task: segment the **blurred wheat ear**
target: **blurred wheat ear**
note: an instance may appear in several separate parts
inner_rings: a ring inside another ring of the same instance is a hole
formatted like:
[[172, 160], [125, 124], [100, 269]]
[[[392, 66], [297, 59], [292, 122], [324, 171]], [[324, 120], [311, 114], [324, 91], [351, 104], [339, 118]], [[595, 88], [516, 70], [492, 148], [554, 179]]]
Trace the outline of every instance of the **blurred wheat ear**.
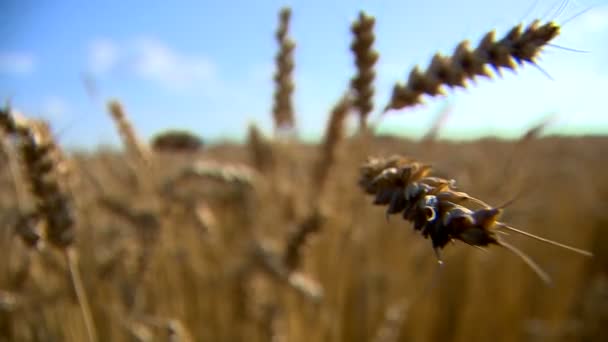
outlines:
[[294, 67], [293, 53], [295, 48], [295, 42], [288, 37], [288, 33], [291, 16], [291, 9], [287, 7], [280, 10], [279, 17], [280, 22], [276, 34], [276, 38], [279, 45], [279, 51], [275, 58], [276, 66], [276, 72], [274, 76], [276, 87], [274, 96], [273, 115], [275, 126], [275, 133], [279, 134], [286, 133], [291, 133], [295, 127], [295, 120], [292, 101], [292, 95], [295, 87], [292, 76]]
[[23, 176], [35, 203], [35, 217], [40, 219], [44, 225], [44, 239], [63, 253], [80, 307], [89, 342], [97, 342], [97, 335], [87, 296], [81, 278], [78, 265], [78, 255], [75, 245], [75, 212], [72, 200], [66, 188], [64, 170], [66, 166], [59, 147], [54, 140], [47, 123], [20, 117], [7, 106], [0, 111], [0, 127], [8, 134], [14, 137], [17, 143]]
[[353, 41], [351, 45], [351, 50], [354, 56], [357, 73], [351, 81], [351, 86], [355, 94], [354, 106], [359, 112], [359, 127], [363, 132], [367, 127], [367, 118], [373, 109], [374, 88], [373, 84], [375, 77], [374, 67], [380, 55], [373, 49], [373, 44], [375, 40], [374, 30], [375, 18], [366, 14], [365, 12], [361, 11], [356, 21], [352, 24], [351, 29], [353, 36]]
[[113, 120], [114, 121], [121, 138], [129, 156], [134, 159], [140, 162], [148, 162], [148, 153], [140, 141], [130, 121], [122, 104], [117, 100], [110, 100], [108, 103], [108, 109]]

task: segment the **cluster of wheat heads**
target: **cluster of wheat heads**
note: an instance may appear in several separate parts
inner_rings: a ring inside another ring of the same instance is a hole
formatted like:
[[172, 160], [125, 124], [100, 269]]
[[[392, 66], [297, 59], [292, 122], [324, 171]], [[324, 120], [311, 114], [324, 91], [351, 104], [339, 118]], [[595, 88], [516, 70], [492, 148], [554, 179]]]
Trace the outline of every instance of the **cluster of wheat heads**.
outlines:
[[[155, 175], [165, 158], [174, 162], [172, 158], [178, 156], [154, 151], [149, 153], [145, 164], [139, 163], [134, 176], [145, 180], [134, 183], [153, 182], [148, 188], [147, 196], [154, 197], [156, 204], [142, 213], [120, 199], [108, 197], [102, 197], [99, 202], [102, 207], [136, 226], [152, 226], [152, 236], [144, 241], [144, 250], [154, 249], [154, 245], [160, 244], [161, 235], [168, 230], [168, 226], [180, 221], [186, 221], [184, 212], [193, 211], [197, 224], [208, 238], [219, 245], [205, 245], [211, 250], [222, 250], [222, 243], [237, 260], [236, 266], [232, 265], [235, 261], [228, 258], [222, 261], [223, 268], [236, 268], [230, 280], [230, 287], [234, 287], [236, 294], [234, 300], [240, 315], [245, 315], [251, 303], [248, 284], [259, 272], [278, 286], [285, 287], [307, 302], [317, 303], [323, 298], [323, 291], [320, 285], [299, 268], [299, 252], [304, 242], [290, 235], [285, 238], [285, 251], [280, 251], [257, 231], [257, 220], [252, 211], [251, 202], [252, 193], [269, 191], [276, 192], [275, 182], [268, 183], [261, 179], [260, 172], [264, 172], [271, 179], [276, 165], [272, 158], [273, 151], [258, 131], [252, 126], [250, 136], [251, 153], [256, 170], [244, 165], [217, 162], [212, 160], [191, 160], [197, 150], [183, 151], [186, 160], [158, 184], [149, 178], [159, 179]], [[238, 205], [232, 209], [240, 213], [229, 215], [238, 227], [240, 237], [231, 241], [223, 241], [221, 236], [227, 234], [216, 227], [218, 219], [215, 210], [208, 206], [207, 201], [215, 197]], [[124, 111], [118, 116], [111, 110], [112, 116], [121, 135], [127, 151], [149, 150], [134, 142], [138, 140], [134, 129], [123, 129], [123, 127], [132, 127]], [[138, 278], [143, 279], [148, 270], [152, 251], [148, 251], [141, 255]], [[132, 159], [141, 159], [142, 153], [130, 153]], [[310, 219], [300, 225], [311, 226]], [[200, 184], [206, 184], [205, 188], [201, 189]], [[203, 195], [195, 192], [202, 189]]]
[[[454, 191], [447, 180], [435, 177], [426, 177], [431, 167], [405, 158], [390, 158], [386, 160], [372, 159], [362, 167], [361, 185], [367, 193], [375, 195], [375, 204], [388, 205], [387, 214], [402, 212], [405, 219], [413, 222], [415, 230], [421, 230], [424, 237], [430, 237], [434, 248], [439, 258], [439, 250], [452, 240], [460, 240], [475, 246], [500, 245], [520, 256], [545, 282], [549, 282], [549, 277], [530, 258], [498, 236], [496, 228], [507, 229], [587, 255], [590, 253], [529, 234], [498, 221], [503, 208], [493, 208], [464, 193]], [[416, 67], [411, 71], [407, 83], [395, 85], [389, 102], [384, 108], [385, 112], [391, 109], [401, 109], [422, 103], [422, 95], [435, 96], [444, 94], [444, 87], [467, 87], [467, 80], [473, 80], [480, 76], [491, 78], [490, 66], [499, 75], [502, 69], [514, 70], [525, 63], [534, 64], [542, 49], [559, 34], [559, 27], [555, 22], [542, 23], [537, 19], [526, 27], [521, 24], [514, 27], [502, 38], [497, 41], [495, 30], [484, 35], [476, 48], [472, 49], [468, 41], [460, 42], [451, 57], [436, 53], [425, 72]], [[355, 38], [351, 46], [357, 68], [357, 74], [351, 81], [353, 106], [359, 111], [361, 129], [365, 127], [367, 118], [373, 107], [373, 93], [374, 67], [379, 55], [373, 50], [375, 18], [361, 11], [358, 18], [353, 24], [351, 30]], [[345, 98], [336, 109], [329, 122], [321, 160], [316, 172], [317, 186], [322, 189], [330, 165], [333, 163], [335, 147], [343, 119], [349, 108], [349, 99]], [[482, 203], [483, 208], [472, 210], [462, 205], [466, 201]]]
[[[452, 241], [459, 240], [473, 246], [499, 245], [508, 249], [524, 260], [546, 283], [550, 282], [549, 276], [525, 254], [499, 237], [500, 228], [515, 232], [589, 256], [591, 253], [530, 234], [498, 221], [503, 209], [492, 207], [465, 193], [455, 191], [452, 187], [455, 182], [436, 177], [428, 177], [431, 167], [401, 156], [384, 159], [371, 159], [362, 167], [360, 184], [366, 193], [375, 195], [374, 204], [388, 205], [387, 214], [402, 213], [404, 219], [413, 222], [415, 230], [420, 230], [424, 236], [429, 238], [440, 262], [439, 250]], [[421, 71], [417, 66], [411, 71], [407, 83], [395, 85], [390, 99], [384, 110], [401, 109], [422, 103], [422, 95], [435, 96], [444, 94], [442, 87], [467, 87], [467, 80], [474, 80], [477, 76], [492, 77], [488, 65], [499, 75], [502, 69], [514, 70], [525, 63], [534, 64], [542, 49], [559, 34], [559, 26], [553, 22], [542, 24], [539, 20], [535, 20], [524, 29], [522, 24], [515, 26], [501, 40], [496, 40], [494, 30], [486, 33], [475, 49], [471, 49], [468, 41], [460, 42], [452, 56], [446, 56], [436, 53], [426, 71]], [[479, 204], [481, 208], [474, 210], [462, 205], [467, 202]]]
[[[444, 88], [466, 87], [469, 80], [473, 81], [478, 77], [492, 77], [489, 67], [499, 74], [503, 68], [513, 71], [527, 63], [535, 65], [537, 57], [552, 40], [559, 35], [560, 27], [554, 22], [542, 23], [538, 18], [525, 27], [521, 24], [516, 25], [503, 37], [497, 40], [495, 30], [487, 32], [474, 49], [467, 39], [459, 43], [450, 57], [437, 52], [432, 59], [430, 64], [424, 71], [417, 67], [412, 69], [405, 84], [397, 83], [393, 88], [392, 94], [388, 102], [384, 107], [384, 111], [401, 109], [421, 104], [423, 95], [436, 96], [445, 94]], [[354, 56], [357, 72], [350, 82], [354, 95], [354, 106], [360, 114], [360, 126], [365, 127], [370, 113], [373, 109], [374, 86], [375, 72], [374, 67], [379, 57], [378, 51], [373, 50], [375, 18], [361, 11], [351, 27], [353, 38], [351, 49]], [[283, 8], [280, 14], [280, 25], [277, 31], [277, 39], [280, 45], [280, 49], [276, 59], [277, 64], [275, 102], [273, 111], [275, 126], [294, 126], [292, 102], [291, 97], [294, 89], [292, 74], [294, 64], [293, 53], [295, 43], [287, 38], [287, 30], [291, 13], [290, 8]]]

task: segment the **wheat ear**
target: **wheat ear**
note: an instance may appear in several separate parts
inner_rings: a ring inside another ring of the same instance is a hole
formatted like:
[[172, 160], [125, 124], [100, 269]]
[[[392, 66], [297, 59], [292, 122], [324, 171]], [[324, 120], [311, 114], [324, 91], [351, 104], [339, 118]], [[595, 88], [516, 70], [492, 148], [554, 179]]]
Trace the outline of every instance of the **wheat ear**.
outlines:
[[543, 24], [537, 19], [524, 29], [521, 24], [514, 27], [500, 40], [495, 41], [495, 31], [491, 31], [486, 34], [475, 49], [471, 49], [468, 41], [461, 42], [456, 48], [452, 56], [445, 56], [438, 53], [434, 56], [429, 67], [423, 72], [416, 66], [410, 73], [409, 78], [406, 84], [396, 84], [393, 89], [391, 98], [384, 111], [409, 107], [422, 103], [422, 95], [436, 96], [443, 94], [442, 86], [453, 87], [466, 87], [466, 80], [474, 80], [477, 76], [492, 77], [486, 66], [490, 65], [499, 75], [502, 69], [514, 70], [525, 63], [535, 64], [541, 49], [559, 34], [561, 28], [553, 22]]
[[77, 297], [89, 341], [93, 342], [97, 341], [96, 331], [88, 301], [77, 265], [77, 253], [74, 247], [75, 233], [74, 229], [75, 221], [72, 203], [61, 183], [62, 174], [56, 157], [60, 154], [46, 123], [37, 122], [18, 117], [12, 114], [8, 107], [0, 111], [0, 125], [17, 139], [24, 177], [35, 200], [36, 206], [36, 214], [43, 219], [46, 226], [46, 238], [49, 243], [63, 252]]
[[108, 109], [115, 124], [128, 154], [133, 158], [141, 162], [148, 162], [148, 155], [147, 151], [141, 143], [131, 123], [130, 122], [122, 104], [117, 100], [110, 100], [108, 103]]
[[351, 86], [355, 93], [354, 106], [359, 111], [360, 127], [361, 130], [365, 130], [367, 126], [367, 118], [373, 109], [373, 103], [374, 89], [373, 84], [375, 77], [374, 67], [380, 55], [373, 49], [373, 44], [375, 40], [374, 32], [375, 18], [362, 11], [359, 15], [358, 19], [352, 24], [351, 29], [353, 36], [353, 41], [350, 48], [355, 58], [355, 64], [357, 69], [357, 73], [351, 81]]
[[[406, 158], [394, 156], [386, 159], [371, 158], [361, 169], [360, 185], [367, 194], [375, 195], [374, 204], [387, 206], [386, 215], [401, 214], [404, 219], [413, 223], [415, 230], [420, 231], [425, 238], [429, 238], [440, 262], [440, 252], [450, 241], [459, 240], [469, 245], [481, 247], [493, 245], [499, 245], [519, 256], [544, 282], [549, 283], [549, 278], [545, 272], [525, 254], [499, 237], [499, 229], [505, 229], [587, 256], [592, 256], [589, 252], [534, 235], [512, 227], [498, 220], [505, 206], [494, 208], [467, 194], [453, 189], [453, 181], [431, 176], [432, 167]], [[479, 209], [471, 209], [470, 204], [483, 207]]]
[[374, 79], [376, 75], [374, 67], [379, 57], [378, 53], [374, 51], [373, 46], [375, 38], [374, 33], [374, 26], [376, 21], [373, 17], [368, 15], [361, 11], [356, 21], [352, 24], [351, 29], [354, 38], [350, 48], [354, 55], [357, 69], [357, 73], [351, 81], [351, 86], [356, 96], [353, 105], [359, 112], [359, 129], [364, 130], [367, 126], [367, 118], [374, 107], [373, 99], [374, 95]]

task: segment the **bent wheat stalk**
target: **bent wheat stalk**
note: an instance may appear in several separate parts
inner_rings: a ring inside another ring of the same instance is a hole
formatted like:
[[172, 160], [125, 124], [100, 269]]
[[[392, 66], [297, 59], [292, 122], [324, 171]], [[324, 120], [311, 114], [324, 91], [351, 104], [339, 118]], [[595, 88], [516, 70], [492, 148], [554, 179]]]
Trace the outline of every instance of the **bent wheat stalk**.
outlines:
[[[441, 263], [440, 251], [451, 241], [458, 240], [470, 245], [481, 247], [492, 245], [500, 245], [520, 257], [543, 281], [550, 284], [550, 278], [534, 261], [521, 251], [502, 239], [498, 234], [500, 229], [508, 230], [556, 246], [587, 256], [593, 256], [590, 252], [537, 236], [510, 226], [498, 220], [504, 208], [494, 208], [463, 192], [454, 191], [453, 181], [431, 176], [431, 167], [404, 157], [394, 156], [386, 159], [371, 158], [361, 169], [361, 177], [359, 183], [365, 192], [374, 196], [374, 204], [387, 206], [386, 214], [391, 215], [400, 213], [404, 219], [413, 223], [415, 230], [420, 231], [425, 238], [430, 238], [438, 259]], [[473, 203], [480, 209], [468, 208]]]

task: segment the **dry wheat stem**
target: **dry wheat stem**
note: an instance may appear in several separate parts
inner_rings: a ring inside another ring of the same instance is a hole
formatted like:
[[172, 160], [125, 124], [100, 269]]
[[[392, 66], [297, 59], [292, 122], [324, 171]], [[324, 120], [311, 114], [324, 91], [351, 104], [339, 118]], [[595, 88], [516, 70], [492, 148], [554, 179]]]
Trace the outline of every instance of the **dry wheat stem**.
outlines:
[[247, 145], [255, 169], [262, 173], [271, 172], [275, 168], [276, 158], [273, 151], [272, 146], [259, 130], [255, 124], [250, 124], [248, 128]]
[[25, 209], [24, 205], [27, 195], [20, 172], [19, 171], [18, 158], [15, 150], [11, 144], [9, 144], [7, 140], [8, 136], [4, 130], [0, 128], [0, 137], [2, 148], [5, 152], [7, 156], [8, 165], [13, 183], [15, 195], [17, 206], [21, 211]]
[[324, 188], [331, 168], [335, 162], [338, 144], [344, 138], [345, 132], [345, 121], [352, 104], [350, 93], [346, 93], [334, 107], [332, 111], [326, 127], [324, 138], [320, 146], [321, 152], [321, 156], [315, 164], [313, 172], [313, 178], [315, 193], [313, 197], [314, 203], [319, 198]]
[[429, 144], [437, 140], [438, 136], [439, 136], [440, 132], [445, 125], [447, 121], [452, 113], [452, 106], [447, 104], [440, 109], [433, 120], [432, 124], [428, 130], [421, 139], [422, 142]]
[[314, 191], [310, 200], [311, 204], [311, 211], [309, 215], [303, 219], [287, 237], [286, 247], [284, 255], [284, 263], [289, 270], [297, 269], [301, 263], [302, 255], [302, 250], [311, 236], [319, 231], [324, 219], [319, 202], [325, 187], [331, 168], [335, 162], [338, 144], [344, 137], [344, 123], [352, 104], [349, 92], [335, 105], [327, 125], [324, 139], [320, 147], [320, 157], [314, 166], [313, 175]]
[[63, 250], [65, 258], [67, 263], [71, 281], [75, 291], [85, 326], [89, 342], [94, 342], [98, 341], [96, 330], [86, 291], [83, 284], [78, 265], [78, 259], [77, 252], [72, 246]]
[[324, 215], [322, 215], [318, 207], [314, 207], [310, 215], [308, 216], [297, 225], [294, 230], [288, 234], [283, 260], [284, 265], [290, 270], [298, 269], [301, 265], [303, 250], [307, 242], [312, 235], [319, 232], [324, 220]]
[[281, 259], [267, 246], [258, 242], [254, 242], [251, 251], [251, 257], [256, 266], [278, 281], [289, 287], [304, 298], [316, 304], [322, 300], [323, 296], [323, 290], [321, 286], [305, 275], [300, 272], [289, 270]]

